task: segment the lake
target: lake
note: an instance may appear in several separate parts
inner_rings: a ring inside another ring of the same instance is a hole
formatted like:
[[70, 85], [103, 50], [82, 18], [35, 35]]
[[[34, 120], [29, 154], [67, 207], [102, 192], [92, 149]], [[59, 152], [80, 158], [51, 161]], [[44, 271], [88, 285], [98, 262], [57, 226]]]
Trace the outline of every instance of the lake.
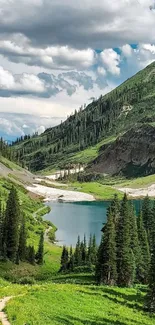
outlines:
[[[49, 214], [45, 215], [44, 219], [49, 220], [55, 225], [58, 229], [56, 233], [56, 237], [59, 245], [67, 245], [67, 246], [71, 245], [74, 247], [77, 241], [77, 236], [80, 235], [81, 240], [85, 234], [88, 240], [91, 233], [96, 235], [97, 244], [101, 243], [100, 242], [101, 236], [101, 230], [103, 225], [106, 221], [106, 210], [110, 203], [109, 201], [95, 201], [93, 202], [76, 202], [72, 203], [60, 202], [50, 202], [46, 204], [51, 207], [51, 211]], [[139, 205], [139, 201], [135, 201], [136, 209]]]

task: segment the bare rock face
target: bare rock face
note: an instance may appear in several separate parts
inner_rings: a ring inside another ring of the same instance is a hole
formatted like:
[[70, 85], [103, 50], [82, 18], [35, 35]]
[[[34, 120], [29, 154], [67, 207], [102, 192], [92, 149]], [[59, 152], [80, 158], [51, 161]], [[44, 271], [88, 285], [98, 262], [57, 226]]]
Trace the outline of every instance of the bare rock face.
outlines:
[[117, 138], [116, 141], [107, 147], [92, 164], [89, 169], [98, 172], [113, 175], [123, 174], [127, 176], [134, 176], [147, 175], [155, 173], [155, 127], [148, 124], [142, 126], [138, 128], [133, 128], [126, 132], [121, 138]]

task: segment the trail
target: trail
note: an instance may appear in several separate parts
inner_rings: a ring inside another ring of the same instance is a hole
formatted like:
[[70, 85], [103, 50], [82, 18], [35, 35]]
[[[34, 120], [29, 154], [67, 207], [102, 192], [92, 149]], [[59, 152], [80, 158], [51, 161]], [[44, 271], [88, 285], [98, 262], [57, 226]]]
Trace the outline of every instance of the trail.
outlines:
[[0, 321], [1, 321], [3, 325], [10, 325], [12, 324], [8, 321], [7, 316], [5, 312], [3, 310], [5, 307], [8, 301], [14, 297], [12, 296], [8, 297], [4, 297], [4, 298], [0, 300]]
[[52, 226], [50, 226], [45, 230], [44, 237], [44, 241], [48, 243], [48, 244], [52, 244], [50, 240], [49, 239], [48, 234], [49, 232], [52, 228]]
[[38, 213], [43, 210], [45, 209], [45, 205], [44, 207], [40, 208], [31, 215], [35, 218], [33, 219], [36, 219]]

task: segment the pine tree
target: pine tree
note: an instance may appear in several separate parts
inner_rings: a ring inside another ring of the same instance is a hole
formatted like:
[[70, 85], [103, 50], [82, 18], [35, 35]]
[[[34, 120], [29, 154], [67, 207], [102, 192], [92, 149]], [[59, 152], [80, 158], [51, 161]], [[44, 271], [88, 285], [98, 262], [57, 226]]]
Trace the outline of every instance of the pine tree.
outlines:
[[148, 311], [152, 313], [155, 313], [155, 242], [154, 244], [151, 259], [150, 269], [149, 274], [149, 279], [148, 292], [146, 297], [145, 308], [147, 308]]
[[149, 231], [151, 220], [149, 219], [152, 219], [152, 215], [151, 204], [149, 196], [146, 196], [143, 201], [142, 206], [142, 216], [144, 224], [144, 226], [147, 232]]
[[74, 256], [72, 246], [70, 246], [70, 252], [69, 256], [70, 254], [69, 265], [68, 267], [71, 272], [75, 271], [74, 270]]
[[94, 266], [96, 264], [97, 252], [96, 237], [94, 233], [92, 241], [92, 247], [91, 258], [91, 262]]
[[65, 245], [64, 247], [63, 245], [63, 248], [61, 258], [61, 266], [60, 271], [66, 271], [69, 267], [69, 257], [68, 250]]
[[132, 251], [135, 263], [136, 269], [136, 278], [139, 278], [139, 273], [141, 265], [142, 260], [141, 253], [141, 249], [139, 243], [138, 235], [137, 222], [137, 218], [133, 204], [129, 200], [129, 208], [130, 226], [130, 247]]
[[19, 240], [19, 245], [18, 250], [19, 260], [24, 261], [26, 257], [26, 236], [27, 238], [26, 231], [25, 218], [23, 215], [20, 229]]
[[147, 233], [144, 227], [142, 216], [142, 211], [140, 211], [137, 220], [138, 236], [140, 249], [141, 253], [141, 262], [139, 266], [139, 278], [140, 282], [145, 283], [147, 283], [148, 277], [148, 270], [150, 262], [150, 255], [149, 246], [148, 242]]
[[30, 246], [30, 244], [27, 248], [27, 255], [26, 253], [28, 262], [32, 264], [33, 266], [35, 263], [35, 253], [34, 246]]
[[74, 257], [74, 261], [76, 266], [81, 266], [82, 262], [81, 246], [80, 237], [80, 236], [78, 236], [77, 243], [75, 248]]
[[86, 238], [84, 234], [84, 241], [80, 243], [81, 258], [82, 264], [86, 265], [84, 264], [86, 264], [87, 256], [87, 247]]
[[90, 234], [90, 236], [88, 246], [88, 251], [87, 258], [88, 264], [92, 264], [92, 234]]
[[19, 201], [16, 189], [13, 186], [10, 191], [6, 205], [5, 223], [4, 225], [5, 229], [4, 236], [4, 241], [6, 245], [7, 251], [7, 257], [11, 260], [15, 262], [18, 249], [19, 237], [19, 233], [20, 213], [20, 208]]
[[153, 249], [153, 245], [155, 232], [155, 201], [154, 199], [152, 210], [151, 217], [149, 221], [149, 235], [148, 233], [150, 248], [150, 253]]
[[44, 232], [42, 231], [40, 235], [40, 237], [38, 249], [36, 256], [37, 263], [40, 265], [44, 264], [43, 263], [44, 251]]
[[3, 253], [3, 234], [4, 220], [4, 216], [2, 207], [2, 203], [0, 199], [0, 257], [2, 257]]
[[133, 259], [134, 255], [132, 250], [130, 246], [130, 222], [129, 207], [128, 200], [126, 194], [125, 194], [121, 204], [120, 215], [118, 223], [117, 234], [117, 261], [118, 281], [118, 285], [121, 286], [131, 286], [133, 282], [135, 273], [135, 260]]
[[105, 226], [104, 226], [102, 239], [99, 248], [97, 257], [96, 270], [96, 278], [98, 283], [102, 283], [110, 285], [112, 285], [116, 284], [117, 276], [116, 254], [116, 236], [115, 225], [113, 217], [111, 210], [111, 208], [109, 208], [107, 214], [107, 222]]

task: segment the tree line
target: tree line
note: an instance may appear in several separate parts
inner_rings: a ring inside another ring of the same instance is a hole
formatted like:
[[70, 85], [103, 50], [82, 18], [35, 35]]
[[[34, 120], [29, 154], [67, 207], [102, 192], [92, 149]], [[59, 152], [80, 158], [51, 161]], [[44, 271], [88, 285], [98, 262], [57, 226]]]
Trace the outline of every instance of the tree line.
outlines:
[[43, 264], [44, 246], [44, 234], [45, 233], [41, 232], [40, 239], [37, 252], [35, 252], [34, 246], [27, 245], [27, 238], [28, 236], [26, 226], [26, 222], [25, 217], [21, 208], [17, 191], [15, 187], [12, 187], [9, 194], [6, 203], [5, 207], [0, 199], [0, 259], [5, 261], [9, 260], [17, 264], [21, 261], [26, 261], [32, 264], [38, 263], [39, 264]]
[[155, 200], [151, 201], [148, 196], [143, 201], [137, 215], [132, 201], [128, 200], [126, 193], [120, 203], [116, 194], [114, 198], [107, 210], [107, 220], [102, 229], [102, 235], [101, 242], [98, 248], [96, 246], [96, 239], [92, 245], [92, 239], [91, 239], [87, 248], [85, 238], [81, 243], [79, 236], [74, 252], [71, 250], [70, 256], [66, 247], [63, 247], [61, 262], [61, 271], [75, 271], [77, 266], [95, 264], [95, 277], [98, 285], [104, 284], [105, 285], [114, 286], [131, 287], [136, 283], [148, 285], [148, 293], [146, 299], [145, 307], [150, 311], [155, 312]]
[[[96, 144], [108, 135], [116, 135], [126, 128], [126, 120], [125, 109], [131, 106], [142, 101], [141, 108], [137, 105], [137, 114], [135, 111], [135, 117], [138, 121], [141, 115], [143, 118], [143, 108], [148, 106], [145, 102], [144, 97], [155, 88], [153, 82], [146, 82], [142, 79], [140, 80], [134, 82], [128, 81], [108, 94], [105, 95], [94, 101], [84, 109], [82, 107], [69, 116], [66, 121], [63, 122], [57, 126], [47, 129], [43, 134], [38, 136], [32, 135], [32, 138], [28, 135], [17, 139], [13, 144], [13, 150], [16, 157], [17, 161], [22, 162], [26, 160], [27, 167], [31, 170], [40, 170], [51, 164], [61, 161], [62, 154], [77, 152]], [[131, 121], [127, 122], [130, 123], [132, 127]], [[124, 107], [124, 116], [123, 113], [123, 109]]]
[[74, 252], [73, 253], [72, 245], [69, 250], [66, 246], [63, 246], [61, 258], [61, 264], [60, 271], [63, 272], [69, 271], [73, 272], [76, 268], [77, 271], [77, 267], [83, 267], [87, 266], [90, 267], [91, 265], [95, 265], [96, 262], [97, 252], [96, 238], [95, 235], [90, 235], [89, 241], [87, 245], [86, 237], [84, 234], [84, 238], [81, 242], [79, 235], [78, 237], [76, 245]]

